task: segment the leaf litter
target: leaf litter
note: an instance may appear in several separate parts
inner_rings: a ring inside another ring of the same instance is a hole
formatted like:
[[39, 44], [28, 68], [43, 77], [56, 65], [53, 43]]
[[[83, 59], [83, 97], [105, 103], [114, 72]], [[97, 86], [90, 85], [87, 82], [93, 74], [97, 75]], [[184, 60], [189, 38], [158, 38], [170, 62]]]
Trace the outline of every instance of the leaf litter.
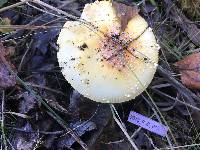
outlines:
[[9, 48], [6, 49], [3, 45], [4, 44], [0, 43], [0, 88], [4, 89], [7, 88], [14, 86], [16, 83], [15, 75], [14, 77], [12, 74], [11, 75], [7, 67], [8, 66], [12, 68], [14, 71], [15, 69], [15, 67], [14, 66], [9, 59], [10, 59], [9, 56], [10, 55], [6, 53], [9, 51]]
[[[13, 70], [17, 70], [13, 67], [18, 65], [25, 50], [28, 48], [26, 43], [33, 41], [32, 45], [30, 45], [30, 50], [26, 56], [26, 63], [23, 63], [22, 70], [18, 72], [18, 75], [26, 81], [38, 85], [34, 90], [38, 93], [45, 99], [50, 99], [49, 104], [58, 113], [69, 123], [71, 128], [77, 132], [79, 136], [87, 141], [89, 146], [94, 146], [98, 149], [103, 146], [119, 148], [124, 149], [128, 148], [128, 142], [123, 143], [107, 144], [98, 140], [99, 138], [108, 140], [107, 142], [120, 140], [124, 138], [121, 132], [113, 123], [109, 109], [104, 106], [100, 106], [87, 100], [83, 97], [77, 94], [66, 82], [63, 78], [56, 62], [56, 47], [49, 44], [54, 43], [59, 30], [36, 30], [33, 33], [23, 29], [15, 34], [11, 34], [9, 35], [11, 39], [22, 36], [19, 40], [14, 40], [14, 43], [8, 43], [2, 42], [6, 45], [15, 45], [15, 58], [11, 61], [7, 54], [0, 55]], [[57, 124], [55, 122], [51, 117], [47, 115], [46, 110], [24, 89], [16, 84], [15, 78], [9, 75], [9, 71], [5, 67], [1, 67], [4, 74], [0, 85], [4, 89], [8, 90], [8, 97], [16, 94], [23, 93], [21, 98], [15, 103], [15, 108], [11, 105], [7, 104], [7, 107], [16, 112], [28, 114], [32, 118], [31, 120], [19, 119], [14, 125], [19, 129], [24, 130], [24, 132], [15, 131], [13, 135], [8, 133], [8, 138], [17, 137], [10, 141], [16, 149], [16, 145], [20, 149], [33, 149], [37, 142], [40, 148], [64, 148], [81, 149], [69, 134], [65, 134], [65, 130]], [[41, 25], [44, 23], [53, 21], [57, 18], [47, 14], [45, 18], [41, 17], [39, 20], [37, 15], [42, 16], [44, 15], [40, 12], [28, 6], [21, 8], [24, 13], [33, 17], [26, 16], [9, 10], [3, 14], [5, 17], [10, 16], [13, 24], [25, 24], [36, 18], [40, 21], [35, 21], [34, 25]], [[143, 102], [141, 97], [138, 97], [135, 101], [117, 106], [117, 110], [121, 110], [119, 114], [122, 118], [127, 128], [130, 133], [136, 130], [137, 127], [129, 125], [126, 121], [129, 111], [136, 110], [149, 116], [151, 115], [151, 109]], [[164, 109], [165, 113], [164, 116], [174, 123], [178, 123], [182, 118], [177, 112], [176, 107], [171, 101], [167, 104], [168, 109]], [[137, 143], [142, 148], [152, 149], [151, 143], [145, 135], [146, 131], [142, 130], [142, 132], [138, 132], [138, 138]], [[160, 14], [157, 9], [143, 13], [148, 17], [152, 13], [154, 18], [148, 18], [151, 22], [155, 23], [154, 19], [161, 19]], [[183, 137], [187, 134], [183, 132], [184, 131], [176, 133], [177, 129], [173, 129], [180, 145], [186, 144], [181, 141], [186, 139], [190, 142], [189, 137]], [[159, 90], [163, 91], [174, 98], [181, 98], [175, 94], [177, 94], [176, 87], [173, 91], [170, 86], [167, 88], [160, 88]], [[158, 147], [165, 147], [166, 143], [158, 137], [148, 133], [148, 134]], [[163, 25], [159, 25], [158, 37], [163, 37], [162, 33], [166, 33], [169, 31], [167, 25], [163, 21]], [[41, 88], [43, 86], [49, 87], [66, 93], [66, 96], [53, 93]], [[155, 77], [161, 81], [158, 85], [162, 83], [171, 82], [167, 80], [162, 75]], [[192, 125], [190, 133], [193, 138], [193, 133], [198, 130], [198, 125]], [[162, 103], [162, 99], [155, 91], [155, 100]], [[55, 7], [62, 3], [58, 2], [44, 1], [48, 3], [52, 3]], [[109, 136], [106, 132], [105, 128], [110, 128], [112, 134]], [[79, 7], [83, 5], [83, 2], [73, 2]], [[187, 121], [182, 124], [187, 124], [187, 127], [182, 127], [185, 129], [192, 124]], [[156, 8], [148, 3], [144, 7], [148, 6], [149, 7]], [[52, 134], [57, 131], [62, 131], [61, 134]], [[42, 131], [48, 133], [44, 135], [37, 131]], [[61, 26], [62, 24], [51, 24], [57, 26]], [[66, 113], [69, 109], [72, 114]], [[64, 19], [60, 19], [60, 22], [65, 21]], [[175, 118], [170, 116], [176, 114]], [[26, 33], [29, 36], [23, 37]], [[181, 41], [181, 39], [176, 40], [176, 42]], [[173, 60], [168, 63], [174, 63]], [[123, 5], [122, 9], [126, 10]], [[34, 143], [32, 139], [36, 139]], [[21, 23], [19, 18], [22, 18]], [[185, 109], [183, 115], [186, 113]], [[3, 36], [5, 40], [7, 38]], [[189, 120], [192, 118], [186, 118]], [[170, 21], [167, 17], [166, 19]]]
[[181, 79], [182, 83], [186, 85], [187, 87], [195, 89], [200, 89], [200, 53], [194, 53], [175, 63], [175, 67], [176, 65], [179, 71], [180, 70], [181, 75]]

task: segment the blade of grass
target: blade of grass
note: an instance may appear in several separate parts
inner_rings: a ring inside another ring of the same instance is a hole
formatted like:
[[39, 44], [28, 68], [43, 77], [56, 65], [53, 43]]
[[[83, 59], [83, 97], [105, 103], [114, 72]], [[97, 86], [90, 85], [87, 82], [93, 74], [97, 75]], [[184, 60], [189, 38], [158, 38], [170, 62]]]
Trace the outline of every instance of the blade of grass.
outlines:
[[[162, 122], [161, 119], [160, 119], [159, 114], [157, 112], [156, 109], [152, 106], [152, 104], [149, 102], [149, 100], [146, 99], [142, 94], [143, 98], [144, 98], [144, 100], [148, 103], [151, 108], [156, 116], [156, 117], [158, 120], [162, 124]], [[166, 137], [168, 142], [171, 149], [171, 150], [173, 150], [173, 145], [167, 133], [167, 136]], [[164, 124], [169, 128], [169, 131], [171, 131], [171, 129], [169, 127], [167, 123]], [[172, 132], [169, 133], [173, 136]], [[176, 143], [176, 140], [175, 140], [175, 143]], [[165, 121], [165, 122], [167, 122]], [[159, 111], [158, 111], [159, 112]], [[164, 117], [163, 117], [164, 118]], [[165, 120], [165, 119], [164, 119]], [[175, 138], [174, 138], [175, 139]]]
[[[173, 147], [174, 149], [185, 148], [191, 148], [196, 146], [200, 146], [200, 143], [195, 143], [197, 144], [186, 145]], [[168, 147], [164, 147], [166, 148], [160, 148], [160, 150], [170, 150], [172, 148]]]
[[25, 88], [26, 89], [34, 96], [35, 96], [38, 101], [39, 102], [43, 104], [49, 111], [50, 112], [49, 114], [63, 127], [70, 133], [72, 137], [74, 137], [75, 140], [86, 150], [88, 149], [86, 144], [71, 130], [73, 129], [70, 129], [62, 118], [56, 113], [55, 112], [42, 98], [42, 97], [37, 94], [37, 93], [24, 83], [24, 81], [22, 81], [17, 75], [16, 77], [19, 83], [21, 83]]
[[[17, 116], [23, 118], [27, 118], [25, 119], [31, 118], [31, 117], [24, 114], [13, 112], [4, 112], [4, 114], [9, 114]], [[1, 112], [1, 114], [2, 114], [2, 113]]]
[[[177, 143], [175, 137], [174, 137], [172, 132], [168, 125], [167, 121], [165, 119], [157, 106], [155, 102], [151, 96], [148, 92], [143, 84], [135, 73], [127, 63], [127, 65], [129, 69], [133, 74], [135, 78], [136, 78], [140, 85], [144, 90], [145, 92], [148, 96], [151, 101], [151, 103], [154, 105], [151, 107], [157, 117], [159, 118], [159, 114], [160, 116], [164, 122], [164, 123], [169, 129], [169, 131], [172, 137], [175, 144], [177, 145]], [[168, 133], [166, 137], [169, 144], [172, 149], [173, 150], [173, 145], [168, 135]], [[159, 122], [162, 123], [161, 119], [159, 119]]]
[[113, 117], [115, 121], [121, 129], [125, 135], [132, 146], [135, 150], [140, 150], [138, 148], [129, 135], [123, 125], [124, 124], [121, 124], [119, 120], [117, 118], [115, 114], [115, 110], [113, 109], [114, 105], [112, 104], [110, 104], [110, 108], [113, 115]]
[[4, 128], [5, 130], [4, 122], [4, 110], [5, 104], [4, 106], [5, 102], [5, 92], [3, 89], [2, 93], [2, 97], [1, 112], [1, 128], [3, 143], [4, 145], [3, 146], [5, 150], [7, 150], [8, 149], [7, 144], [5, 133], [5, 132]]
[[72, 129], [68, 127], [67, 123], [49, 106], [42, 97], [38, 94], [30, 87], [20, 78], [17, 75], [10, 67], [8, 63], [6, 62], [5, 58], [1, 55], [0, 54], [0, 58], [5, 66], [6, 68], [7, 66], [7, 68], [11, 74], [15, 76], [17, 81], [27, 90], [35, 97], [38, 102], [43, 104], [44, 108], [45, 106], [47, 110], [49, 110], [50, 113], [59, 124], [62, 124], [63, 128], [65, 128], [74, 139], [81, 145], [83, 149], [88, 150], [87, 145], [75, 134], [77, 133], [74, 133]]
[[0, 13], [7, 10], [21, 5], [26, 3], [27, 2], [32, 0], [22, 0], [22, 1], [9, 6], [1, 8], [0, 11]]
[[115, 105], [111, 105], [114, 111], [122, 125], [123, 125], [123, 123], [115, 107], [113, 106]]

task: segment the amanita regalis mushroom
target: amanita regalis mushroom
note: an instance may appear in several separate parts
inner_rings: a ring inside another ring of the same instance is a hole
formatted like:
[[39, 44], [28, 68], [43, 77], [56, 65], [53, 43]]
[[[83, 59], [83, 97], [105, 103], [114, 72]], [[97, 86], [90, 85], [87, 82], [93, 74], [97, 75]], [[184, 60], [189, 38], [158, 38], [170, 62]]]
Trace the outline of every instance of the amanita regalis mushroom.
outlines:
[[145, 20], [138, 14], [134, 15], [127, 25], [124, 31], [121, 31], [121, 23], [116, 14], [116, 11], [113, 7], [111, 2], [107, 1], [97, 1], [86, 5], [80, 18], [92, 24], [95, 29], [93, 30], [83, 23], [79, 21], [67, 21], [61, 31], [57, 42], [59, 46], [59, 51], [57, 54], [59, 64], [62, 69], [62, 73], [66, 79], [72, 86], [75, 89], [84, 96], [95, 101], [105, 103], [119, 103], [133, 99], [144, 91], [150, 83], [156, 70], [156, 65], [158, 61], [158, 51], [159, 47], [152, 31]]

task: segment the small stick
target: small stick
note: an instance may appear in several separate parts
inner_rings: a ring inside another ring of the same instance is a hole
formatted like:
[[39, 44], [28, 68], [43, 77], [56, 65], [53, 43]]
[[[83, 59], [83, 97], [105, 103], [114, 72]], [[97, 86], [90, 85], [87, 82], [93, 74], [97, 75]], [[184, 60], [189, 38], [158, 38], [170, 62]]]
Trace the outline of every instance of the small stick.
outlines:
[[58, 26], [48, 25], [50, 26], [46, 25], [47, 26], [43, 25], [38, 25], [40, 26], [32, 25], [0, 25], [0, 29], [10, 29], [8, 28], [13, 29], [28, 29], [33, 30], [42, 29], [57, 28], [62, 28], [62, 26]]
[[116, 116], [113, 108], [115, 106], [112, 104], [110, 104], [110, 106], [113, 116], [114, 119], [125, 135], [130, 143], [133, 147], [135, 150], [139, 150], [135, 143], [133, 141], [130, 136], [127, 132], [126, 130], [117, 118]]
[[48, 3], [45, 3], [39, 0], [32, 0], [32, 2], [43, 6], [55, 11], [60, 14], [62, 14], [70, 18], [77, 20], [79, 20], [79, 17], [77, 17], [65, 12], [66, 11], [63, 11], [57, 8], [47, 4]]
[[4, 148], [6, 150], [8, 149], [7, 144], [5, 133], [4, 128], [4, 114], [5, 100], [5, 92], [3, 89], [2, 94], [2, 98], [1, 111], [2, 115], [1, 113], [1, 128], [2, 136], [3, 140]]

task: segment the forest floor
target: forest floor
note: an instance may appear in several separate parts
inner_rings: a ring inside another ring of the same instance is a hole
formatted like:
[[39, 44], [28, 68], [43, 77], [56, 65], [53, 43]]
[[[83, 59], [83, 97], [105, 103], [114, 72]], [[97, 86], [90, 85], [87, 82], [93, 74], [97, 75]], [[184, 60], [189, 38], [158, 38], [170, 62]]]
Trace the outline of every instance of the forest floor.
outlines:
[[[58, 47], [56, 43], [59, 32], [65, 21], [66, 16], [58, 13], [58, 12], [43, 5], [37, 0], [33, 2], [9, 0], [0, 0], [0, 95], [1, 145], [1, 149], [23, 150], [38, 149], [93, 149], [98, 150], [102, 149], [124, 150], [133, 149], [126, 137], [115, 121], [112, 114], [109, 104], [96, 103], [84, 97], [74, 90], [71, 86], [64, 78], [58, 65], [57, 55]], [[190, 1], [186, 0], [175, 1], [171, 0], [139, 0], [135, 1], [131, 0], [118, 0], [117, 2], [123, 3], [131, 7], [138, 7], [140, 15], [144, 17], [153, 31], [161, 48], [159, 54], [159, 65], [155, 76], [146, 93], [144, 92], [133, 100], [123, 103], [114, 105], [123, 125], [130, 136], [139, 149], [149, 150], [154, 149], [185, 149], [200, 150], [200, 144], [200, 54], [200, 2], [197, 0]], [[127, 121], [129, 114], [132, 110], [156, 121], [161, 122], [169, 128], [167, 136], [161, 136], [151, 132]], [[85, 4], [94, 0], [40, 0], [49, 5], [64, 11], [74, 16], [80, 16]], [[185, 59], [189, 54], [191, 58]]]

